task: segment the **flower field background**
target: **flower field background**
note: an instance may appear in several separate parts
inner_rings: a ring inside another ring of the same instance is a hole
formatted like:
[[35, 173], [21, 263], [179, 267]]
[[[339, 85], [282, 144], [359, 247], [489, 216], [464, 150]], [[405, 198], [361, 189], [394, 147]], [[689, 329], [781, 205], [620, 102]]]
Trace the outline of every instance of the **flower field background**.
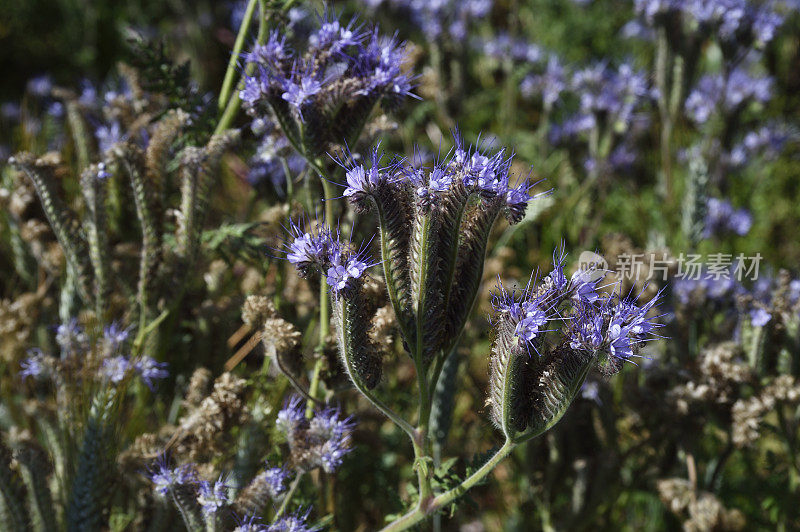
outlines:
[[34, 0], [5, 5], [0, 16], [0, 433], [0, 531], [171, 530], [228, 531], [395, 530], [796, 530], [800, 521], [800, 6], [793, 0], [437, 0], [85, 2]]

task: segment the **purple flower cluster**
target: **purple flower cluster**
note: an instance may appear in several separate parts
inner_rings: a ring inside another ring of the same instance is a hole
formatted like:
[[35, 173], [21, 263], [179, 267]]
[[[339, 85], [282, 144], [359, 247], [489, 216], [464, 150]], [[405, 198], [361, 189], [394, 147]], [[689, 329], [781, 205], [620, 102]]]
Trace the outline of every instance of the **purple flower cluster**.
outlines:
[[744, 289], [730, 272], [724, 271], [719, 273], [706, 271], [702, 271], [695, 274], [675, 278], [671, 285], [673, 293], [680, 305], [687, 305], [694, 303], [701, 303], [705, 301], [725, 305], [732, 304], [736, 295], [743, 293]]
[[49, 366], [46, 361], [44, 353], [39, 349], [31, 349], [27, 358], [20, 362], [21, 370], [18, 374], [24, 379], [30, 378], [38, 379], [47, 375]]
[[260, 475], [264, 482], [271, 498], [276, 499], [285, 493], [287, 489], [286, 483], [290, 476], [290, 472], [281, 467], [267, 467]]
[[291, 450], [302, 449], [302, 453], [296, 457], [300, 462], [299, 466], [310, 470], [316, 467], [321, 467], [328, 473], [334, 472], [341, 464], [344, 456], [351, 451], [351, 435], [355, 425], [351, 418], [344, 418], [339, 408], [327, 408], [315, 411], [313, 416], [310, 420], [306, 418], [303, 402], [300, 398], [295, 396], [288, 400], [277, 416], [276, 425], [278, 429], [286, 435]]
[[249, 170], [246, 178], [252, 186], [259, 187], [262, 183], [267, 182], [281, 195], [285, 194], [288, 181], [302, 172], [307, 166], [305, 159], [300, 155], [296, 153], [286, 137], [280, 134], [279, 130], [271, 120], [259, 118], [253, 120], [252, 127], [253, 132], [260, 140], [255, 153], [249, 162]]
[[387, 3], [393, 9], [407, 15], [429, 41], [438, 40], [446, 35], [457, 41], [464, 40], [468, 36], [469, 27], [472, 23], [485, 17], [490, 13], [493, 5], [493, 0], [439, 0], [435, 1], [413, 0], [362, 0], [371, 10], [376, 10]]
[[352, 21], [345, 25], [327, 13], [320, 21], [320, 27], [310, 35], [307, 42], [292, 45], [277, 30], [272, 32], [264, 45], [256, 44], [245, 56], [246, 62], [255, 66], [254, 73], [245, 77], [245, 85], [239, 95], [252, 115], [259, 116], [259, 106], [263, 103], [278, 109], [281, 102], [287, 102], [303, 120], [306, 111], [313, 108], [315, 113], [324, 113], [345, 103], [354, 108], [360, 102], [374, 102], [380, 100], [390, 104], [411, 93], [412, 79], [402, 68], [406, 58], [403, 46], [394, 39], [382, 37], [376, 30], [367, 31]]
[[499, 60], [512, 60], [517, 62], [534, 64], [542, 61], [546, 57], [545, 53], [540, 46], [522, 39], [516, 39], [505, 33], [502, 33], [490, 39], [476, 40], [477, 46], [482, 53], [487, 56]]
[[514, 335], [520, 342], [536, 349], [536, 339], [541, 340], [545, 332], [553, 332], [545, 327], [547, 322], [562, 319], [560, 311], [562, 304], [572, 301], [577, 304], [593, 304], [600, 296], [597, 291], [600, 278], [594, 270], [577, 270], [569, 279], [564, 272], [564, 254], [554, 257], [554, 270], [539, 282], [533, 277], [524, 290], [508, 290], [501, 284], [497, 285], [498, 290], [493, 296], [492, 305], [495, 311], [503, 315], [515, 327]]
[[124, 354], [118, 356], [105, 359], [100, 370], [101, 375], [116, 384], [122, 381], [129, 375], [133, 373], [137, 374], [148, 387], [153, 391], [155, 385], [154, 381], [166, 378], [169, 374], [166, 362], [158, 362], [150, 357], [145, 356], [132, 363]]
[[299, 510], [295, 514], [287, 515], [277, 520], [266, 528], [266, 532], [315, 532], [321, 529], [317, 527], [308, 525], [307, 521], [310, 510], [303, 513]]
[[567, 79], [565, 70], [557, 56], [553, 55], [549, 59], [544, 70], [541, 74], [532, 74], [527, 76], [520, 84], [520, 90], [523, 96], [529, 97], [537, 95], [541, 95], [545, 108], [549, 109], [553, 107], [560, 97], [562, 92], [567, 89]]
[[366, 248], [356, 251], [349, 242], [342, 242], [337, 234], [328, 229], [321, 229], [317, 231], [307, 231], [302, 227], [291, 222], [290, 229], [293, 239], [287, 246], [286, 259], [296, 267], [301, 276], [307, 276], [314, 270], [326, 276], [327, 282], [332, 292], [337, 296], [345, 294], [355, 287], [358, 280], [362, 279], [368, 268], [374, 265], [368, 262]]
[[222, 476], [218, 480], [213, 483], [206, 480], [199, 481], [198, 486], [198, 495], [197, 500], [206, 516], [211, 516], [216, 514], [222, 509], [228, 506], [229, 502], [228, 492], [230, 487]]
[[624, 63], [617, 68], [609, 67], [604, 61], [578, 71], [573, 74], [570, 85], [571, 90], [577, 94], [580, 100], [580, 115], [591, 116], [596, 120], [602, 116], [619, 130], [626, 130], [631, 121], [634, 109], [643, 103], [652, 99], [655, 92], [650, 88], [645, 74], [635, 71], [631, 65]]
[[721, 42], [754, 43], [763, 46], [771, 41], [784, 21], [782, 16], [775, 11], [775, 2], [754, 2], [746, 0], [634, 0], [635, 10], [647, 24], [653, 25], [672, 17], [683, 17], [687, 23], [694, 23], [700, 31], [713, 35]]
[[520, 221], [532, 197], [528, 192], [532, 185], [525, 179], [512, 186], [510, 182], [511, 157], [507, 157], [504, 149], [490, 155], [478, 148], [465, 146], [457, 135], [455, 141], [456, 146], [443, 158], [430, 165], [423, 164], [419, 161], [401, 158], [386, 166], [381, 166], [381, 156], [376, 145], [371, 154], [371, 166], [355, 164], [347, 167], [347, 186], [344, 193], [356, 207], [363, 210], [368, 208], [367, 199], [380, 194], [382, 187], [406, 191], [424, 208], [436, 207], [444, 197], [457, 189], [476, 194], [485, 199], [499, 199], [503, 201], [505, 215], [511, 221]]
[[746, 235], [749, 231], [753, 222], [751, 214], [745, 209], [735, 209], [728, 201], [715, 198], [709, 198], [707, 202], [707, 210], [703, 235], [706, 238], [727, 233], [732, 233], [741, 236]]
[[777, 157], [791, 137], [789, 132], [785, 125], [781, 124], [767, 124], [756, 130], [748, 132], [744, 137], [741, 142], [735, 145], [731, 150], [728, 157], [728, 162], [732, 168], [739, 168], [745, 166], [750, 159], [760, 156], [769, 159], [773, 159]]
[[702, 77], [686, 99], [685, 108], [687, 115], [698, 124], [705, 124], [715, 112], [719, 111], [728, 114], [732, 114], [742, 109], [750, 102], [764, 103], [770, 100], [773, 80], [768, 77], [755, 78], [742, 69], [738, 68], [730, 72], [727, 78], [720, 74], [709, 74]]
[[166, 496], [176, 487], [195, 484], [197, 481], [197, 475], [193, 466], [189, 464], [185, 464], [171, 469], [168, 465], [166, 457], [162, 456], [149, 473], [149, 478], [154, 485], [154, 489], [160, 496]]
[[[523, 291], [508, 291], [501, 284], [493, 299], [493, 307], [500, 317], [515, 327], [514, 336], [519, 343], [538, 352], [546, 333], [559, 331], [572, 350], [595, 353], [603, 350], [616, 360], [623, 361], [635, 357], [639, 347], [651, 337], [658, 326], [651, 314], [651, 310], [660, 298], [660, 294], [642, 306], [635, 305], [636, 298], [604, 295], [598, 292], [598, 284], [603, 276], [602, 271], [579, 269], [569, 279], [563, 271], [564, 259], [563, 255], [554, 261], [554, 270], [539, 282], [532, 280]], [[561, 327], [543, 329], [548, 321], [562, 323]]]

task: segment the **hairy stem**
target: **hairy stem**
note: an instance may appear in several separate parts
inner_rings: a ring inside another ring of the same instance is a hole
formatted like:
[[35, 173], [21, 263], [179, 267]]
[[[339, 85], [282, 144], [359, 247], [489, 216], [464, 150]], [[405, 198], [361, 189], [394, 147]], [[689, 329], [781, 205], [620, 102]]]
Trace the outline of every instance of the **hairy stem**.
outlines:
[[434, 513], [451, 503], [481, 481], [507, 456], [512, 452], [516, 444], [508, 438], [503, 446], [481, 467], [471, 475], [465, 479], [456, 487], [437, 496], [427, 504], [419, 505], [414, 509], [396, 520], [383, 529], [383, 532], [393, 532], [406, 530], [420, 523]]

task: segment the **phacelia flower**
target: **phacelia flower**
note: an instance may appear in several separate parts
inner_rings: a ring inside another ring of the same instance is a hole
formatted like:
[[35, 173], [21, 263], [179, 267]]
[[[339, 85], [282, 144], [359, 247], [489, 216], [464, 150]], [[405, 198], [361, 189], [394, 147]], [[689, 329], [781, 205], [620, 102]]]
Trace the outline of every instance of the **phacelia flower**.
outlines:
[[286, 484], [291, 474], [285, 469], [281, 467], [268, 467], [259, 475], [261, 475], [267, 487], [267, 489], [271, 498], [276, 499], [286, 492], [287, 487]]
[[56, 330], [56, 342], [61, 349], [62, 358], [83, 352], [88, 348], [88, 338], [84, 331], [83, 327], [78, 324], [77, 319], [73, 318], [69, 322], [59, 325]]
[[752, 325], [755, 327], [763, 327], [771, 320], [771, 316], [769, 312], [763, 308], [759, 307], [749, 311], [750, 320]]
[[154, 387], [154, 381], [166, 378], [170, 375], [167, 369], [169, 363], [163, 362], [159, 362], [152, 358], [146, 356], [135, 362], [134, 368], [144, 383], [152, 390]]
[[154, 489], [159, 495], [164, 496], [168, 495], [170, 491], [178, 486], [193, 484], [197, 481], [196, 473], [192, 465], [186, 464], [173, 468], [167, 467], [166, 458], [161, 457], [149, 474], [150, 479], [154, 485]]
[[104, 359], [101, 369], [101, 374], [111, 382], [116, 384], [125, 379], [132, 367], [130, 361], [124, 356], [120, 355], [115, 357]]
[[[355, 425], [351, 419], [343, 417], [339, 408], [329, 408], [315, 411], [310, 421], [306, 418], [302, 400], [295, 396], [289, 400], [278, 414], [276, 425], [287, 437], [290, 449], [295, 455], [295, 460], [302, 467], [308, 470], [321, 466], [327, 473], [332, 473], [341, 465], [343, 457], [351, 450], [351, 435]], [[281, 483], [285, 480], [282, 473], [276, 473], [276, 477]]]
[[301, 397], [295, 395], [285, 402], [284, 406], [278, 413], [276, 420], [276, 425], [279, 430], [290, 437], [296, 429], [305, 419], [305, 408]]
[[315, 532], [320, 529], [316, 527], [310, 526], [306, 523], [310, 510], [303, 514], [299, 511], [295, 514], [282, 517], [273, 523], [267, 528], [267, 532]]
[[225, 507], [229, 504], [228, 492], [229, 488], [224, 478], [221, 477], [213, 483], [205, 480], [201, 480], [198, 485], [198, 495], [197, 500], [201, 507], [204, 515], [214, 515], [221, 509]]
[[707, 209], [704, 225], [703, 236], [706, 238], [727, 233], [732, 233], [741, 236], [747, 235], [752, 225], [752, 215], [745, 209], [735, 209], [728, 201], [715, 198], [709, 198], [706, 205]]
[[374, 106], [394, 107], [402, 98], [411, 94], [412, 78], [403, 68], [407, 55], [404, 46], [395, 40], [382, 37], [377, 31], [364, 31], [353, 21], [345, 25], [328, 12], [320, 19], [320, 27], [311, 33], [307, 41], [289, 42], [285, 35], [273, 31], [264, 45], [256, 45], [244, 55], [245, 62], [256, 67], [247, 75], [240, 96], [249, 115], [256, 119], [262, 119], [268, 114], [267, 107], [278, 116], [282, 131], [294, 147], [308, 159], [328, 152], [331, 144], [353, 145]]
[[108, 352], [113, 352], [120, 348], [127, 340], [130, 334], [130, 329], [120, 327], [120, 325], [115, 322], [103, 329], [103, 337], [107, 347]]
[[20, 365], [22, 369], [18, 374], [24, 379], [30, 377], [37, 379], [47, 374], [48, 370], [48, 366], [46, 362], [44, 353], [38, 349], [32, 349], [30, 352], [30, 356], [22, 361]]

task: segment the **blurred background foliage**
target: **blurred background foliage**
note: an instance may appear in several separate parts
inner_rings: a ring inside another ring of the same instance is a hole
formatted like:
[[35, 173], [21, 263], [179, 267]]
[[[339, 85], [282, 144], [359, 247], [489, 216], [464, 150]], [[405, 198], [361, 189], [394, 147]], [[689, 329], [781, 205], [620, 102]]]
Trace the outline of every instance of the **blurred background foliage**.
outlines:
[[[582, 250], [606, 251], [610, 242], [623, 242], [623, 250], [670, 249], [673, 255], [692, 250], [682, 226], [689, 164], [678, 155], [697, 139], [699, 130], [685, 119], [676, 123], [674, 135], [674, 188], [667, 198], [659, 188], [658, 124], [653, 120], [635, 145], [640, 160], [629, 172], [602, 176], [599, 186], [583, 187], [585, 172], [563, 147], [543, 146], [539, 133], [543, 109], [522, 94], [519, 88], [531, 65], [484, 53], [481, 43], [506, 35], [558, 55], [565, 66], [577, 69], [601, 60], [616, 65], [626, 60], [653, 82], [656, 54], [653, 42], [624, 36], [635, 15], [632, 3], [613, 0], [555, 1], [496, 0], [488, 16], [472, 22], [468, 38], [439, 42], [410, 19], [382, 5], [372, 10], [354, 0], [332, 3], [335, 11], [374, 22], [408, 42], [421, 100], [406, 103], [393, 117], [398, 127], [382, 137], [386, 151], [410, 154], [414, 145], [448, 148], [450, 130], [457, 127], [469, 142], [480, 140], [515, 150], [515, 171], [545, 181], [541, 187], [554, 189], [535, 219], [499, 231], [486, 273], [521, 280], [538, 267], [546, 268], [560, 244], [576, 256]], [[490, 486], [478, 487], [452, 520], [445, 517], [441, 526], [449, 530], [668, 530], [680, 528], [684, 520], [659, 495], [658, 480], [688, 477], [697, 490], [713, 492], [726, 508], [739, 510], [746, 518], [746, 530], [800, 528], [796, 424], [787, 452], [780, 438], [768, 439], [752, 454], [734, 452], [725, 432], [730, 430], [730, 412], [701, 407], [702, 414], [677, 416], [666, 403], [668, 391], [698, 372], [700, 348], [733, 336], [691, 335], [685, 322], [672, 322], [671, 339], [652, 349], [654, 361], [643, 368], [630, 367], [614, 380], [601, 382], [599, 397], [577, 400], [565, 420], [543, 438], [518, 451], [497, 469]], [[117, 64], [136, 60], [132, 37], [160, 40], [175, 63], [189, 62], [193, 81], [212, 102], [218, 94], [243, 8], [243, 2], [179, 1], [6, 0], [0, 3], [0, 102], [21, 103], [21, 116], [41, 112], [30, 93], [30, 80], [47, 74], [56, 85], [75, 88], [86, 79], [98, 84], [118, 76]], [[273, 238], [269, 248], [244, 229], [233, 237], [207, 233], [208, 251], [196, 289], [187, 295], [185, 312], [168, 346], [172, 377], [159, 391], [157, 422], [142, 414], [127, 428], [130, 438], [170, 418], [169, 408], [177, 409], [193, 368], [204, 364], [217, 375], [232, 352], [225, 342], [241, 325], [239, 311], [245, 294], [276, 285], [278, 311], [311, 339], [315, 325], [308, 301], [281, 300], [281, 290], [303, 294], [272, 257], [279, 242]], [[796, 277], [800, 266], [800, 145], [797, 141], [800, 105], [800, 14], [789, 10], [778, 35], [763, 51], [763, 68], [774, 80], [771, 101], [751, 112], [750, 122], [782, 121], [795, 136], [775, 160], [760, 161], [725, 179], [725, 197], [735, 206], [749, 209], [753, 227], [743, 235], [728, 234], [699, 242], [697, 252], [761, 253], [764, 268], [774, 273], [786, 268]], [[373, 410], [358, 409], [359, 429], [354, 436], [355, 450], [321, 497], [306, 486], [299, 499], [327, 509], [337, 500], [336, 529], [375, 530], [384, 515], [401, 511], [412, 487], [397, 491], [398, 481], [411, 475], [408, 442]], [[489, 346], [486, 297], [482, 297], [462, 343], [461, 387], [455, 401], [454, 424], [445, 453], [468, 459], [500, 441], [488, 421], [484, 404]], [[248, 180], [249, 155], [256, 145], [245, 131], [250, 119], [242, 112], [233, 125], [245, 128], [243, 148], [230, 155], [214, 189], [207, 227], [266, 220], [270, 208], [284, 201], [277, 188]], [[0, 153], [5, 157], [24, 148], [43, 153], [48, 146], [47, 119], [35, 139], [6, 115], [0, 119]], [[288, 387], [250, 357], [240, 369], [274, 415]], [[0, 297], [12, 299], [20, 294], [10, 239], [0, 240]], [[390, 391], [404, 390], [414, 382], [408, 367], [398, 360], [387, 369]], [[43, 327], [25, 347], [53, 345]], [[4, 362], [4, 395], [13, 383], [15, 369]], [[323, 11], [320, 2], [303, 3], [305, 18]], [[719, 54], [705, 49], [704, 68], [713, 70]], [[51, 300], [46, 326], [58, 322], [56, 306]], [[696, 319], [712, 330], [710, 313]], [[245, 430], [236, 428], [231, 439], [243, 441]], [[668, 319], [675, 319], [675, 307], [663, 309]], [[654, 102], [644, 111], [658, 115]], [[217, 457], [222, 464], [235, 453]], [[139, 405], [149, 400], [142, 389]]]

